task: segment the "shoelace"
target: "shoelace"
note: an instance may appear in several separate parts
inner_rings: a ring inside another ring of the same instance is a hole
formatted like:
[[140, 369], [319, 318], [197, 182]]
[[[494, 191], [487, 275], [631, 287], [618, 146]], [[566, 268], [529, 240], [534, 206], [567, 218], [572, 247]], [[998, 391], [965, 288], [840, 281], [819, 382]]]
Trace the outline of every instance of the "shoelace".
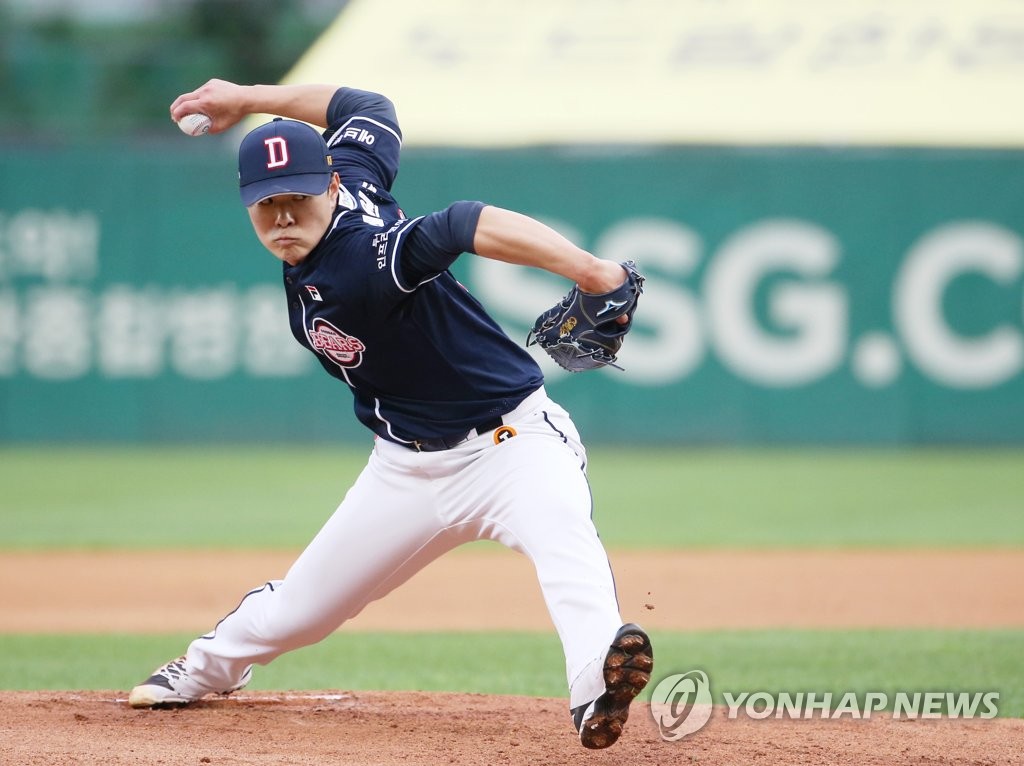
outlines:
[[182, 678], [186, 675], [185, 668], [185, 657], [183, 656], [168, 663], [157, 671], [155, 675], [159, 675], [171, 681]]

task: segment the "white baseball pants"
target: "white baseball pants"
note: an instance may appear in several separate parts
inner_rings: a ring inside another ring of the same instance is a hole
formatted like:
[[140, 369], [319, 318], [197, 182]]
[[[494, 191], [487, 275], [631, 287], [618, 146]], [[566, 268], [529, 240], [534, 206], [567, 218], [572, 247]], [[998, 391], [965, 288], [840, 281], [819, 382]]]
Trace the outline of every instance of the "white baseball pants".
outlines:
[[215, 691], [235, 686], [251, 664], [266, 664], [282, 653], [321, 641], [369, 603], [386, 595], [436, 558], [465, 542], [490, 539], [527, 555], [534, 564], [543, 596], [564, 649], [571, 708], [589, 702], [604, 692], [603, 659], [621, 621], [609, 562], [591, 519], [591, 496], [585, 474], [586, 454], [571, 418], [540, 389], [504, 418], [517, 435], [496, 443], [492, 432], [482, 433], [451, 449], [438, 452], [418, 452], [378, 438], [367, 465], [332, 516], [293, 564], [283, 580], [270, 582], [254, 590], [208, 634], [193, 641], [187, 651], [187, 670], [193, 679]]

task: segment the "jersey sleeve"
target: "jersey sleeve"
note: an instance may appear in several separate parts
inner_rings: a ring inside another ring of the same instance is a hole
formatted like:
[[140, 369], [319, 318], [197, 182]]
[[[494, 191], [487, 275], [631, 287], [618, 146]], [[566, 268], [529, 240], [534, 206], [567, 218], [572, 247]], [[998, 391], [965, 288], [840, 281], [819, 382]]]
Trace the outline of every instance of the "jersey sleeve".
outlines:
[[348, 117], [358, 114], [377, 117], [397, 128], [398, 124], [394, 104], [386, 97], [377, 93], [346, 87], [342, 87], [337, 90], [332, 98], [327, 111], [328, 124], [332, 125], [342, 121]]
[[402, 138], [394, 105], [389, 98], [377, 93], [344, 87], [337, 90], [331, 100], [327, 112], [328, 129], [323, 134], [334, 163], [340, 170], [346, 165], [356, 165], [367, 176], [383, 188], [390, 190], [398, 171]]
[[442, 210], [425, 216], [417, 221], [408, 234], [397, 255], [403, 289], [412, 289], [419, 284], [448, 269], [461, 253], [474, 252], [473, 243], [478, 220], [485, 203], [473, 201], [459, 201]]

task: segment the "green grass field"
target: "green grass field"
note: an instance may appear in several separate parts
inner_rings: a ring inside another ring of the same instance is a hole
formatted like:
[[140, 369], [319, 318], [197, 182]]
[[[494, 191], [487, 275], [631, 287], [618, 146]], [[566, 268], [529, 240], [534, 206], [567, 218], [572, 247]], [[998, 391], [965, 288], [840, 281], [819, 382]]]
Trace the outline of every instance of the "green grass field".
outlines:
[[[1024, 450], [818, 451], [764, 451], [593, 449], [589, 469], [595, 502], [595, 518], [606, 545], [620, 547], [1024, 547]], [[181, 448], [0, 449], [0, 548], [302, 547], [331, 513], [365, 462], [366, 450], [271, 448]]]
[[[1020, 660], [1024, 639], [1022, 631], [800, 631], [705, 631], [689, 633], [652, 632], [657, 661], [656, 678], [700, 668], [709, 674], [716, 702], [722, 703], [722, 691], [747, 691], [886, 692], [891, 700], [898, 691], [998, 691], [1000, 715], [1024, 717], [1024, 675]], [[250, 690], [334, 689], [451, 691], [557, 697], [565, 695], [564, 660], [555, 634], [431, 633], [427, 634], [349, 633], [341, 631], [321, 643], [280, 657], [267, 667], [258, 669]], [[0, 636], [0, 689], [110, 689], [125, 692], [156, 665], [180, 653], [194, 635], [180, 634], [165, 636]], [[650, 686], [641, 698], [649, 699]]]
[[[626, 450], [595, 449], [590, 458], [597, 522], [608, 547], [1024, 547], [1024, 450], [820, 451]], [[7, 449], [0, 451], [0, 551], [63, 548], [297, 548], [306, 542], [330, 513], [363, 464], [366, 452], [347, 449], [171, 448]], [[655, 633], [658, 669], [664, 674], [698, 668], [707, 671], [719, 701], [722, 691], [999, 691], [999, 714], [1024, 717], [1024, 630], [763, 631]], [[255, 689], [415, 689], [554, 696], [565, 694], [558, 640], [552, 634], [347, 634], [343, 631], [320, 644], [285, 656], [258, 672]], [[0, 689], [127, 689], [155, 665], [182, 651], [190, 636], [0, 636]]]

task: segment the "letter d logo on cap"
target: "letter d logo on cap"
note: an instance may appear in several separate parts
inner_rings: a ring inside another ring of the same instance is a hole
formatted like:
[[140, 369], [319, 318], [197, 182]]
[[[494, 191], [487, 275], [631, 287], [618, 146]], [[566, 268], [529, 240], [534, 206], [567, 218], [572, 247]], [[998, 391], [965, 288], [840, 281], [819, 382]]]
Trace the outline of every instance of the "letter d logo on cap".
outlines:
[[289, 158], [287, 141], [282, 137], [276, 136], [265, 139], [264, 143], [268, 151], [268, 156], [267, 169], [271, 169], [283, 167], [288, 164]]

